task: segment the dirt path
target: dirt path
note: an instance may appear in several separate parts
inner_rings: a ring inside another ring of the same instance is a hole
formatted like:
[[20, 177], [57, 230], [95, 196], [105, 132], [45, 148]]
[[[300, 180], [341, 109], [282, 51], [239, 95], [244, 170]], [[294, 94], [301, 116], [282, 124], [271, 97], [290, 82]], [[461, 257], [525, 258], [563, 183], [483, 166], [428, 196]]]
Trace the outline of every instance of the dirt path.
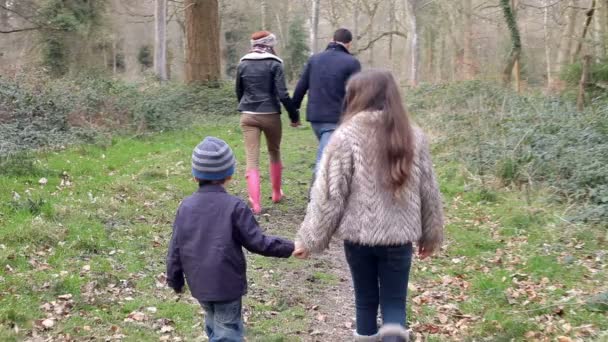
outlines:
[[317, 257], [318, 263], [314, 264], [320, 266], [320, 270], [335, 277], [335, 282], [325, 287], [323, 294], [313, 292], [311, 300], [313, 304], [314, 319], [315, 323], [311, 328], [310, 335], [304, 340], [309, 341], [348, 341], [352, 339], [353, 334], [355, 314], [354, 313], [354, 296], [351, 283], [350, 273], [344, 255], [342, 244], [335, 243], [322, 255]]
[[[299, 331], [297, 336], [300, 341], [351, 341], [355, 324], [354, 297], [349, 269], [345, 259], [342, 242], [334, 240], [328, 249], [319, 255], [315, 255], [305, 262], [305, 266], [300, 266], [295, 268], [283, 269], [284, 275], [280, 287], [306, 309], [306, 331]], [[295, 234], [306, 213], [302, 210], [297, 210], [286, 213], [275, 210], [269, 210], [270, 216], [266, 226], [270, 228], [269, 233], [288, 236], [285, 231]], [[291, 331], [288, 336], [295, 337]]]

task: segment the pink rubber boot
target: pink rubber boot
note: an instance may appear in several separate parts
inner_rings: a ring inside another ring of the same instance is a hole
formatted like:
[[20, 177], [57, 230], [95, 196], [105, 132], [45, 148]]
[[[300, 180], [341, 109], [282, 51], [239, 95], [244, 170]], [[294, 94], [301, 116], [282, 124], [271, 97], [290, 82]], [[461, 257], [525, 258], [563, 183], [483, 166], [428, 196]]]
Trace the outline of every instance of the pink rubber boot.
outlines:
[[255, 169], [251, 169], [246, 172], [247, 185], [249, 197], [249, 201], [251, 206], [251, 208], [254, 214], [261, 214], [261, 207], [260, 200], [261, 196], [260, 191], [260, 177], [259, 170]]
[[270, 176], [272, 187], [272, 202], [277, 203], [281, 201], [283, 197], [283, 193], [281, 188], [282, 176], [282, 172], [283, 166], [280, 162], [277, 163], [271, 163], [270, 168]]

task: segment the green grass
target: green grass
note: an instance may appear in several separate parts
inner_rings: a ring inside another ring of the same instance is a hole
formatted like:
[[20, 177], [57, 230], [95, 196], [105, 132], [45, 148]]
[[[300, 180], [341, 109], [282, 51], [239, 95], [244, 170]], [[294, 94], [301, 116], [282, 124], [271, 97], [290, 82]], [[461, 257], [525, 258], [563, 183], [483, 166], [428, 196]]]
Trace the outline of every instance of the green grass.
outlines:
[[[173, 217], [180, 200], [195, 190], [196, 185], [190, 178], [189, 161], [191, 150], [204, 136], [213, 135], [223, 138], [233, 147], [238, 161], [238, 173], [227, 188], [231, 193], [246, 198], [244, 177], [244, 150], [237, 118], [200, 117], [200, 123], [186, 130], [145, 136], [115, 138], [104, 146], [78, 146], [64, 150], [31, 154], [0, 173], [0, 341], [23, 340], [33, 329], [40, 335], [55, 338], [68, 333], [76, 339], [91, 336], [98, 338], [121, 334], [129, 341], [158, 340], [161, 326], [165, 323], [175, 327], [171, 333], [185, 340], [201, 339], [202, 317], [200, 306], [186, 295], [180, 301], [168, 288], [156, 285], [164, 270], [164, 260]], [[551, 338], [561, 335], [576, 337], [576, 330], [566, 333], [558, 329], [548, 330], [547, 323], [537, 318], [548, 315], [553, 323], [561, 320], [575, 327], [591, 324], [594, 332], [608, 329], [606, 313], [587, 310], [584, 301], [597, 293], [606, 292], [605, 258], [595, 259], [606, 247], [606, 233], [591, 226], [569, 224], [560, 218], [564, 208], [548, 201], [542, 189], [528, 198], [519, 192], [484, 188], [469, 178], [460, 164], [442, 159], [442, 146], [436, 146], [435, 150], [438, 175], [444, 195], [448, 220], [446, 249], [431, 261], [415, 262], [410, 281], [418, 288], [409, 292], [409, 320], [416, 331], [418, 323], [437, 324], [437, 315], [449, 304], [457, 306], [462, 315], [473, 317], [458, 334], [435, 333], [428, 336], [430, 341], [450, 340], [454, 336], [470, 339], [521, 340], [527, 331], [539, 331]], [[339, 285], [341, 281], [330, 264], [321, 261], [279, 260], [248, 254], [250, 291], [244, 302], [250, 341], [300, 341], [316, 326], [316, 313], [310, 310], [312, 294], [321, 302], [328, 289]], [[268, 233], [293, 238], [304, 213], [316, 142], [310, 128], [296, 130], [285, 128], [282, 154], [285, 166], [284, 187], [288, 199], [277, 205], [270, 203], [266, 152], [262, 151], [263, 206], [266, 210], [259, 220]], [[47, 317], [43, 304], [59, 301], [58, 296], [72, 294], [74, 303], [69, 316], [59, 316], [52, 330], [42, 331], [35, 322]], [[533, 290], [538, 295], [525, 304], [528, 293], [509, 299], [508, 291]], [[133, 311], [143, 311], [148, 318], [142, 322], [128, 322], [124, 320]], [[413, 303], [425, 291], [438, 292], [422, 305]], [[555, 306], [563, 304], [563, 317], [551, 315]], [[451, 315], [446, 326], [455, 325], [459, 318]], [[49, 181], [45, 186], [38, 183], [43, 176]]]

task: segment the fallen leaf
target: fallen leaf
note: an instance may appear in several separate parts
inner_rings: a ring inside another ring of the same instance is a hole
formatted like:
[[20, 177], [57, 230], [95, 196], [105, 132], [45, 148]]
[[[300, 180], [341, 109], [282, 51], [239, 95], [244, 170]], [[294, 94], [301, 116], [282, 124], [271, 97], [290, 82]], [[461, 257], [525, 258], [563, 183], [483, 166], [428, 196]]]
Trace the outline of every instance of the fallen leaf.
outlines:
[[126, 321], [135, 321], [139, 322], [143, 321], [147, 319], [147, 316], [143, 313], [138, 311], [134, 311], [129, 314], [125, 320]]
[[63, 300], [69, 300], [73, 297], [72, 294], [63, 294], [65, 295], [61, 295], [57, 297], [58, 299]]
[[46, 319], [42, 321], [41, 324], [45, 329], [50, 329], [54, 326], [55, 322], [53, 319]]
[[161, 333], [166, 333], [170, 332], [174, 330], [174, 327], [173, 327], [169, 325], [164, 325], [166, 326], [162, 326], [160, 330]]

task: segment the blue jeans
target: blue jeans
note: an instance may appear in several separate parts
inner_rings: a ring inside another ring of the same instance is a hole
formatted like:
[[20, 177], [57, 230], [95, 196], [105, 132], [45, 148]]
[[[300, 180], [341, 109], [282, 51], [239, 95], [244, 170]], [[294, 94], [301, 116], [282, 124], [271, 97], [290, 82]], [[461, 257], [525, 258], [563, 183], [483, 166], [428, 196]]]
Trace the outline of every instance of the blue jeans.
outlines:
[[210, 342], [239, 342], [244, 341], [244, 331], [242, 317], [242, 300], [240, 297], [238, 300], [225, 302], [200, 302], [205, 312], [205, 330]]
[[311, 122], [312, 128], [319, 142], [315, 165], [314, 174], [315, 175], [317, 174], [321, 158], [322, 158], [323, 152], [325, 148], [329, 142], [331, 136], [336, 129], [338, 125], [335, 123], [323, 123]]
[[346, 241], [344, 245], [346, 257], [352, 275], [355, 293], [356, 315], [356, 328], [359, 335], [369, 336], [374, 335], [378, 332], [377, 320], [378, 306], [380, 306], [383, 324], [398, 324], [406, 328], [406, 306], [407, 288], [413, 252], [411, 243], [400, 246], [364, 246]]

